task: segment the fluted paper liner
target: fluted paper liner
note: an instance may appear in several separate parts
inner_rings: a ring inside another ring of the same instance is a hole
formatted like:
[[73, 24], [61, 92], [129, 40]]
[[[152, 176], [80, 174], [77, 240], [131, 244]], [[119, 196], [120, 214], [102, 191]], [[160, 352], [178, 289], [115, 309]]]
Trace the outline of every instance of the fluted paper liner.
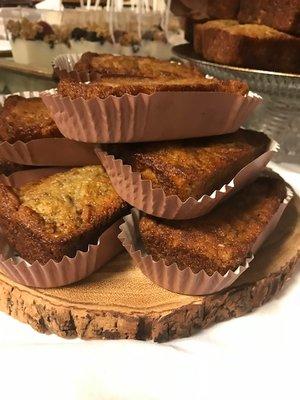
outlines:
[[271, 139], [269, 146], [266, 152], [261, 155], [241, 169], [231, 181], [223, 185], [219, 190], [215, 190], [211, 195], [204, 195], [199, 199], [189, 197], [186, 201], [182, 201], [177, 195], [166, 195], [162, 188], [153, 188], [151, 180], [144, 180], [139, 172], [133, 172], [131, 165], [124, 165], [122, 160], [118, 159], [99, 148], [95, 150], [108, 174], [115, 189], [121, 198], [136, 208], [148, 214], [167, 219], [189, 219], [201, 216], [207, 213], [215, 207], [219, 202], [240, 189], [250, 181], [254, 179], [267, 164], [271, 158], [274, 152], [278, 152], [279, 144]]
[[[97, 157], [95, 156], [93, 144], [79, 143], [62, 137], [60, 138], [47, 138], [35, 139], [28, 142], [17, 141], [14, 143], [10, 143], [6, 141], [0, 142], [0, 158], [17, 164], [36, 166], [78, 166], [93, 165], [98, 163]], [[40, 92], [34, 91], [27, 91], [11, 94], [14, 95], [19, 95], [27, 98], [40, 96]], [[0, 95], [0, 105], [3, 105], [5, 99], [11, 95]]]
[[123, 245], [145, 276], [158, 285], [173, 292], [189, 295], [205, 295], [214, 293], [222, 290], [229, 286], [245, 271], [250, 267], [250, 263], [254, 258], [256, 252], [268, 236], [275, 228], [285, 208], [293, 196], [292, 191], [287, 188], [287, 196], [271, 219], [263, 232], [261, 233], [252, 247], [251, 252], [246, 259], [244, 264], [239, 266], [233, 271], [230, 270], [223, 275], [217, 271], [210, 277], [203, 269], [196, 273], [190, 268], [180, 269], [176, 263], [169, 265], [162, 259], [155, 261], [150, 254], [146, 254], [143, 248], [139, 235], [138, 223], [140, 216], [140, 211], [133, 209], [131, 214], [124, 218], [125, 222], [120, 227], [121, 232], [119, 238]]
[[[261, 103], [262, 99], [259, 95], [251, 92], [244, 96], [240, 94], [219, 92], [189, 91], [157, 92], [150, 95], [142, 93], [135, 95], [125, 94], [120, 97], [111, 95], [104, 99], [97, 97], [86, 100], [80, 97], [73, 99], [58, 94], [55, 88], [42, 93], [41, 96], [57, 126], [65, 137], [82, 142], [99, 143], [113, 143], [170, 140], [217, 135], [233, 132], [243, 125], [256, 106]], [[54, 66], [69, 75], [79, 55], [70, 54], [57, 57], [54, 62]], [[86, 79], [90, 79], [87, 73]]]
[[[82, 251], [77, 251], [75, 256], [71, 258], [65, 255], [59, 263], [51, 259], [45, 264], [36, 261], [31, 264], [22, 258], [16, 255], [15, 251], [7, 242], [0, 232], [0, 271], [16, 282], [27, 286], [45, 288], [62, 286], [76, 282], [88, 276], [97, 270], [115, 256], [122, 250], [122, 246], [118, 238], [119, 228], [122, 218], [112, 225], [100, 235], [97, 244], [90, 244], [86, 250]], [[31, 170], [17, 172], [8, 177], [0, 175], [0, 182], [16, 187], [21, 186], [27, 183], [53, 174], [63, 169], [47, 168], [49, 169]]]
[[97, 77], [97, 73], [93, 73], [91, 74], [85, 71], [78, 72], [74, 70], [75, 64], [81, 59], [82, 53], [76, 54], [78, 53], [71, 53], [59, 55], [53, 59], [52, 64], [55, 76], [60, 79], [67, 78], [72, 78], [72, 79], [80, 82], [84, 82], [92, 80]]
[[244, 124], [248, 117], [261, 100], [257, 95], [250, 93], [246, 96], [238, 95], [230, 93], [212, 92], [158, 92], [151, 95], [141, 93], [137, 95], [124, 94], [120, 97], [112, 96], [102, 99], [97, 97], [87, 100], [80, 98], [73, 99], [59, 95], [55, 88], [41, 93], [42, 98], [55, 122], [63, 135], [69, 139], [92, 143], [117, 143], [184, 139], [195, 137], [219, 135], [236, 131], [240, 126]]

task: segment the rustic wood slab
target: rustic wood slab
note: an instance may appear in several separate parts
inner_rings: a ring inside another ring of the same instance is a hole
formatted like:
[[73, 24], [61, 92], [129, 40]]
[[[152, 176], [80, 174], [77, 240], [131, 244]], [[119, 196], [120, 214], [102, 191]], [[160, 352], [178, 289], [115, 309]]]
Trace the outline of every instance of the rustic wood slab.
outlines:
[[286, 210], [278, 227], [258, 253], [250, 269], [244, 273], [234, 285], [223, 292], [207, 296], [186, 296], [169, 292], [153, 284], [132, 263], [127, 254], [121, 254], [101, 270], [82, 282], [58, 289], [32, 289], [17, 284], [0, 274], [0, 309], [21, 321], [27, 323], [40, 332], [53, 333], [66, 338], [80, 337], [85, 339], [122, 338], [163, 341], [191, 335], [194, 330], [207, 327], [214, 323], [243, 315], [262, 305], [276, 295], [293, 272], [300, 255], [300, 225], [299, 218], [300, 202], [299, 198], [293, 200]]

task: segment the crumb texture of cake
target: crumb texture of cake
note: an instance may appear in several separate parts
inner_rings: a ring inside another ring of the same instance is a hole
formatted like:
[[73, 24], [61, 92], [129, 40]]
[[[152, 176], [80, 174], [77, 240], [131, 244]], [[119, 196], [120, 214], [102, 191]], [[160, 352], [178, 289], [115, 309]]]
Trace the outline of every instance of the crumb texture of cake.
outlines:
[[224, 81], [216, 78], [208, 79], [198, 70], [194, 67], [160, 60], [150, 57], [124, 56], [116, 56], [109, 54], [84, 53], [73, 69], [78, 72], [88, 72], [97, 79], [92, 79], [92, 82], [78, 82], [69, 77], [61, 79], [58, 85], [58, 93], [63, 96], [67, 96], [73, 99], [78, 97], [82, 97], [87, 100], [94, 97], [104, 98], [110, 95], [118, 96], [119, 97], [126, 93], [136, 95], [140, 93], [151, 94], [162, 91], [201, 91], [224, 92], [235, 93], [244, 95], [248, 93], [249, 88], [246, 82], [235, 80]]
[[78, 72], [86, 72], [90, 74], [91, 78], [91, 82], [79, 82], [71, 77], [65, 77], [61, 79], [58, 85], [58, 93], [73, 99], [81, 97], [87, 100], [96, 97], [105, 98], [111, 95], [119, 97], [127, 93], [128, 94], [136, 95], [140, 93], [151, 94], [161, 91], [215, 91], [234, 93], [244, 95], [248, 93], [249, 88], [246, 82], [235, 80], [220, 80], [216, 78], [208, 79], [198, 70], [194, 67], [160, 60], [150, 57], [101, 55], [93, 53], [84, 53], [73, 69]]
[[117, 194], [113, 188], [107, 175], [101, 166], [87, 166], [55, 174], [39, 181], [25, 185], [19, 189], [11, 188], [0, 183], [0, 226], [4, 235], [9, 242], [24, 259], [30, 262], [38, 261], [45, 263], [50, 259], [60, 261], [64, 255], [74, 256], [77, 250], [85, 250], [90, 243], [95, 243], [102, 232], [106, 229], [126, 212], [126, 204]]
[[280, 179], [267, 177], [261, 177], [221, 204], [208, 214], [202, 217], [185, 221], [169, 221], [143, 215], [139, 222], [140, 237], [146, 253], [152, 255], [154, 260], [164, 259], [168, 265], [176, 262], [180, 270], [190, 268], [196, 273], [203, 269], [210, 276], [216, 271], [223, 275], [229, 270], [235, 270], [238, 266], [243, 265], [252, 247], [278, 209], [280, 204], [286, 196], [286, 187], [284, 181]]
[[126, 78], [118, 77], [107, 77], [97, 81], [87, 83], [75, 81], [71, 79], [62, 79], [58, 85], [58, 92], [60, 95], [74, 99], [81, 97], [86, 100], [97, 97], [103, 99], [109, 96], [121, 97], [125, 94], [136, 95], [140, 93], [151, 95], [157, 92], [197, 91], [216, 92], [222, 92], [242, 95], [246, 95], [249, 89], [247, 84], [243, 81], [233, 80], [223, 81], [215, 78], [209, 79], [201, 77], [191, 79], [185, 78], [170, 79], [166, 78], [155, 79], [130, 77]]
[[[220, 27], [220, 21], [218, 20], [213, 20], [215, 21], [210, 21], [207, 23], [200, 23], [194, 24], [193, 37], [193, 43], [194, 51], [202, 56], [204, 56], [204, 43], [206, 31], [208, 29], [219, 29]], [[238, 24], [237, 20], [225, 19], [222, 22], [221, 26], [224, 28], [230, 27]], [[206, 55], [206, 50], [205, 53]]]
[[247, 23], [262, 24], [272, 27], [278, 30], [294, 34], [300, 34], [300, 0], [240, 0], [240, 7], [238, 17], [239, 22], [249, 24]]
[[0, 110], [0, 140], [13, 143], [19, 140], [25, 142], [35, 139], [47, 138], [62, 137], [60, 132], [55, 123], [50, 116], [46, 107], [39, 97], [26, 98], [17, 95], [13, 95], [6, 98], [3, 106]]
[[267, 136], [262, 133], [244, 130], [240, 130], [235, 133], [213, 137], [163, 142], [141, 143], [113, 145], [103, 145], [104, 150], [122, 160], [125, 165], [131, 165], [133, 172], [140, 172], [143, 179], [151, 181], [154, 188], [162, 188], [166, 195], [177, 195], [183, 201], [190, 197], [200, 198], [205, 194], [210, 195], [214, 190], [219, 189], [233, 178], [242, 168], [267, 150], [270, 142]]
[[276, 30], [265, 25], [249, 24], [240, 25], [236, 20], [216, 20], [194, 25], [194, 50], [206, 60], [222, 64], [275, 71], [296, 73], [300, 72], [300, 38]]

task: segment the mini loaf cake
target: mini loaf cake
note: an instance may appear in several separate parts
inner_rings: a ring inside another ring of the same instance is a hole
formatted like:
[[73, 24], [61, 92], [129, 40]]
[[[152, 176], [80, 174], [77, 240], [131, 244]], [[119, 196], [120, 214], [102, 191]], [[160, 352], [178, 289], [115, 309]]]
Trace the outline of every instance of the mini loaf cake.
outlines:
[[151, 181], [154, 188], [162, 188], [166, 195], [177, 195], [183, 202], [189, 197], [200, 198], [205, 194], [209, 195], [215, 190], [220, 188], [227, 183], [246, 165], [266, 151], [270, 142], [267, 136], [262, 133], [254, 132], [240, 129], [237, 133], [205, 138], [162, 142], [140, 143], [113, 145], [103, 145], [104, 150], [122, 160], [125, 165], [131, 165], [133, 172], [140, 172], [143, 179]]
[[13, 143], [19, 140], [25, 142], [35, 139], [46, 138], [62, 137], [62, 136], [56, 125], [50, 116], [46, 107], [40, 98], [35, 97], [31, 98], [26, 98], [16, 95], [12, 95], [6, 99], [3, 106], [0, 110], [0, 140]]
[[77, 72], [88, 72], [98, 78], [94, 81], [90, 82], [78, 82], [69, 77], [61, 80], [58, 86], [58, 93], [62, 95], [73, 99], [79, 97], [86, 99], [97, 97], [104, 98], [110, 95], [121, 96], [126, 93], [134, 95], [141, 93], [152, 94], [159, 91], [205, 91], [237, 93], [243, 95], [247, 93], [249, 89], [247, 83], [236, 80], [231, 80], [225, 81], [214, 78], [209, 79], [205, 77], [195, 68], [159, 60], [148, 57], [115, 56], [111, 55], [100, 55], [91, 53], [87, 53], [83, 55], [74, 68]]
[[0, 225], [2, 233], [11, 245], [25, 260], [32, 263], [36, 260], [44, 264], [50, 259], [60, 261], [64, 255], [71, 257], [75, 256], [77, 250], [86, 250], [88, 245], [96, 243], [101, 233], [127, 212], [126, 203], [117, 195], [112, 186], [107, 175], [101, 166], [87, 166], [52, 175], [37, 182], [28, 184], [18, 189], [11, 188], [0, 183]]
[[263, 24], [274, 28], [278, 30], [294, 34], [300, 34], [300, 0], [240, 0], [240, 8], [238, 16], [239, 23], [246, 23]]
[[223, 203], [208, 214], [202, 217], [185, 221], [168, 221], [144, 215], [139, 222], [140, 238], [146, 253], [151, 255], [155, 261], [162, 259], [168, 264], [177, 263], [179, 269], [191, 268], [196, 273], [203, 269], [210, 276], [216, 271], [223, 275], [229, 270], [235, 270], [238, 266], [243, 265], [252, 247], [286, 196], [286, 189], [284, 181], [275, 178], [263, 177], [258, 179]]
[[80, 59], [74, 66], [74, 70], [78, 72], [87, 72], [91, 74], [96, 74], [102, 78], [106, 76], [111, 77], [121, 76], [126, 77], [155, 78], [167, 77], [172, 78], [196, 77], [204, 75], [198, 71], [199, 70], [190, 66], [186, 66], [182, 64], [172, 63], [168, 61], [164, 61], [151, 57], [129, 56], [119, 56], [111, 54], [102, 54], [87, 52], [82, 55]]
[[75, 81], [71, 79], [62, 79], [58, 85], [58, 94], [73, 99], [80, 97], [87, 100], [97, 97], [100, 98], [105, 98], [112, 95], [119, 97], [125, 94], [135, 95], [142, 93], [150, 95], [159, 92], [195, 91], [222, 92], [244, 95], [248, 93], [248, 85], [241, 81], [232, 80], [224, 81], [215, 78], [209, 79], [202, 77], [192, 79], [186, 78], [171, 79], [165, 78], [156, 79], [127, 77], [128, 78], [112, 77], [107, 77], [98, 81], [87, 83]]
[[194, 51], [204, 57], [204, 39], [205, 41], [207, 31], [211, 30], [215, 28], [218, 29], [218, 28], [223, 27], [223, 29], [235, 26], [238, 24], [236, 20], [226, 19], [222, 20], [218, 20], [210, 21], [206, 23], [202, 23], [194, 24], [193, 39], [193, 43]]
[[237, 21], [231, 20], [216, 20], [214, 21], [209, 21], [203, 24], [196, 24], [194, 27], [194, 51], [198, 53], [206, 60], [222, 64], [237, 66], [284, 72], [292, 72], [296, 73], [300, 72], [300, 38], [283, 33], [264, 25], [246, 24], [241, 26]]

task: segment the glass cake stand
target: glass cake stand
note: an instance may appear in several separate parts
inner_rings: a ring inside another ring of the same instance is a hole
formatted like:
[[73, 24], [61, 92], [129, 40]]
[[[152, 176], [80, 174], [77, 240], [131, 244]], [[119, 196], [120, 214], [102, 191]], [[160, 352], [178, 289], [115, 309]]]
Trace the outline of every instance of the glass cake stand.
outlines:
[[201, 60], [194, 52], [191, 45], [187, 44], [184, 44], [173, 47], [173, 52], [178, 58], [189, 61], [198, 67], [207, 74], [223, 79], [239, 79], [247, 81], [251, 90], [260, 94], [264, 100], [263, 104], [257, 108], [252, 117], [247, 121], [246, 128], [264, 132], [280, 143], [281, 149], [276, 158], [277, 162], [300, 163], [300, 75], [243, 68], [218, 64]]

